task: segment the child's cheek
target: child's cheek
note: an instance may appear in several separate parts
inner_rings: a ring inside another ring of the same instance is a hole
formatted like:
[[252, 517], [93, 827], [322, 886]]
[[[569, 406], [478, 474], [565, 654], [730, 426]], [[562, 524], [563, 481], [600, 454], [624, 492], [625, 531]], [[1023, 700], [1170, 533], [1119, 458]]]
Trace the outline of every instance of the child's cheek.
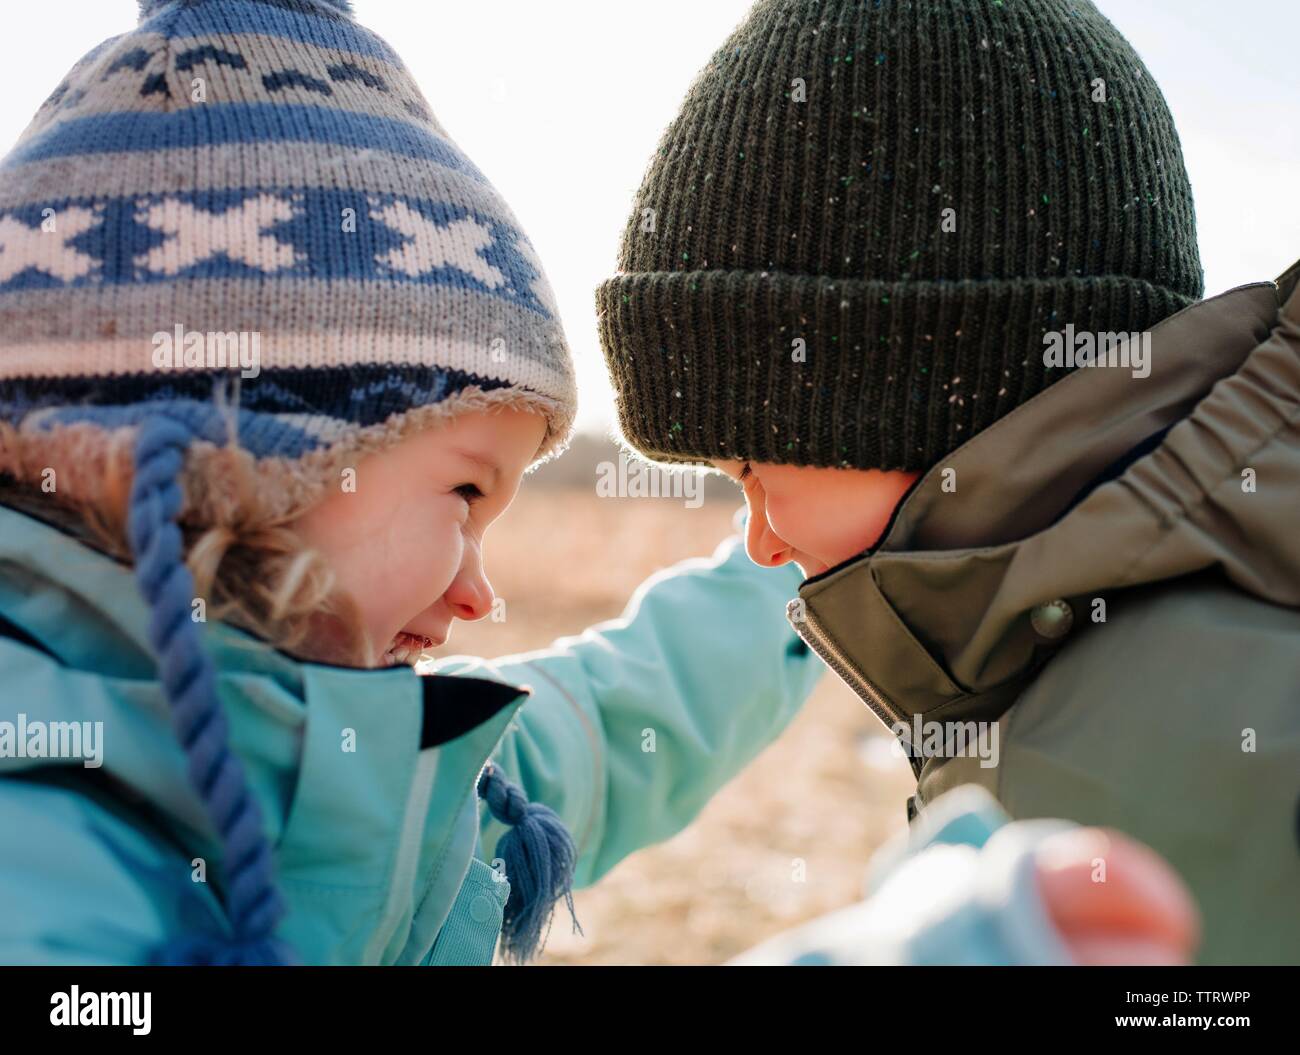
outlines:
[[855, 555], [864, 548], [857, 542], [868, 529], [852, 522], [838, 502], [819, 500], [818, 496], [769, 496], [767, 509], [769, 524], [779, 537], [799, 552], [810, 555], [829, 568]]
[[370, 585], [389, 599], [386, 609], [386, 621], [400, 629], [421, 613], [439, 601], [454, 579], [464, 553], [464, 500], [458, 496], [435, 495], [417, 505], [403, 506], [400, 529], [394, 536], [396, 543], [383, 557], [384, 566], [377, 573]]
[[437, 600], [447, 589], [457, 573], [463, 559], [469, 520], [467, 503], [458, 494], [439, 496], [429, 526], [419, 534], [416, 552], [412, 555], [413, 566], [421, 570], [419, 577], [427, 595], [426, 606]]
[[[804, 519], [800, 514], [799, 506], [783, 496], [763, 493], [759, 507], [770, 529], [782, 542], [797, 549], [803, 548], [799, 537], [806, 533]], [[755, 511], [755, 507], [751, 502], [751, 511]]]

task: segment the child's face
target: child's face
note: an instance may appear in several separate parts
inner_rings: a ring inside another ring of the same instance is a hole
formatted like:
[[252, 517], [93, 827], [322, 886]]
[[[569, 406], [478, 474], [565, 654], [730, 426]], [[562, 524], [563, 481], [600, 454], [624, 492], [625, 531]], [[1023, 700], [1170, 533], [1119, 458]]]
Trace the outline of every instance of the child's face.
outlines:
[[525, 471], [536, 456], [546, 433], [545, 419], [538, 413], [516, 409], [464, 412], [442, 424], [408, 437], [384, 452], [362, 458], [355, 467], [355, 490], [341, 489], [308, 511], [293, 525], [305, 543], [323, 554], [334, 569], [338, 583], [359, 606], [370, 647], [388, 663], [412, 661], [423, 649], [445, 643], [454, 619], [477, 620], [489, 613], [495, 597], [483, 569], [483, 541], [488, 526], [510, 506]]
[[794, 561], [808, 578], [861, 553], [878, 542], [897, 504], [920, 474], [915, 472], [822, 468], [717, 460], [713, 464], [742, 484], [750, 514], [747, 539], [747, 553], [756, 564], [773, 567]]

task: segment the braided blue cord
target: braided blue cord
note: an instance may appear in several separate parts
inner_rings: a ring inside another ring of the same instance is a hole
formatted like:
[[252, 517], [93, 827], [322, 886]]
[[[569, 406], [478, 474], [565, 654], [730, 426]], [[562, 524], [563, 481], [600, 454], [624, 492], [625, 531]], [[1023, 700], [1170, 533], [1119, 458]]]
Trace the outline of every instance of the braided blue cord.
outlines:
[[295, 951], [273, 933], [286, 908], [274, 882], [271, 850], [264, 834], [261, 813], [249, 790], [241, 763], [229, 747], [228, 725], [218, 699], [214, 663], [204, 649], [198, 625], [190, 618], [195, 582], [184, 561], [182, 535], [176, 521], [182, 506], [182, 493], [177, 479], [194, 433], [188, 425], [171, 417], [155, 416], [141, 424], [135, 448], [135, 469], [127, 527], [135, 562], [137, 585], [152, 610], [148, 636], [158, 658], [159, 677], [172, 708], [174, 730], [188, 757], [188, 773], [222, 842], [231, 935], [193, 934], [172, 940], [158, 952], [158, 962], [173, 965], [284, 965], [298, 962]]

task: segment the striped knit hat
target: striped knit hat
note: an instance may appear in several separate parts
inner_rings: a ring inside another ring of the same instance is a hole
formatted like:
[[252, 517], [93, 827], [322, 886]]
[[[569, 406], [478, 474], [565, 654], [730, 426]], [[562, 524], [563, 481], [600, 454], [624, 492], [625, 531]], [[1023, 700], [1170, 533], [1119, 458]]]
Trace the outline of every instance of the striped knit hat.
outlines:
[[[346, 0], [142, 0], [139, 27], [98, 47], [71, 71], [0, 167], [0, 475], [30, 486], [57, 464], [59, 494], [91, 502], [111, 445], [129, 438], [135, 462], [127, 528], [137, 581], [151, 610], [150, 639], [191, 777], [219, 837], [230, 934], [182, 934], [155, 953], [167, 963], [258, 964], [293, 962], [296, 953], [275, 935], [284, 908], [262, 819], [228, 735], [215, 687], [216, 671], [189, 612], [195, 583], [183, 559], [182, 522], [201, 524], [220, 498], [204, 472], [236, 423], [238, 444], [255, 467], [265, 515], [294, 516], [339, 483], [339, 468], [461, 410], [507, 405], [535, 409], [549, 422], [539, 459], [564, 446], [577, 404], [572, 366], [552, 296], [535, 255], [501, 197], [447, 137], [390, 47], [354, 23]], [[532, 956], [557, 898], [571, 902], [574, 844], [558, 818], [489, 766], [477, 788], [495, 816], [513, 829], [498, 845], [513, 883], [503, 931], [508, 955]]]
[[[445, 133], [391, 47], [356, 23], [346, 0], [142, 0], [140, 25], [92, 50], [57, 87], [0, 168], [0, 422], [16, 427], [19, 439], [0, 446], [0, 471], [24, 479], [55, 460], [71, 462], [93, 484], [109, 431], [135, 426], [159, 410], [188, 422], [201, 439], [186, 462], [193, 481], [213, 443], [225, 442], [229, 418], [213, 395], [237, 377], [237, 437], [287, 516], [312, 503], [359, 454], [383, 448], [440, 417], [465, 408], [507, 403], [540, 410], [550, 423], [540, 458], [563, 448], [577, 403], [572, 366], [553, 298], [535, 253], [502, 198]], [[188, 485], [186, 512], [200, 501], [203, 488]]]

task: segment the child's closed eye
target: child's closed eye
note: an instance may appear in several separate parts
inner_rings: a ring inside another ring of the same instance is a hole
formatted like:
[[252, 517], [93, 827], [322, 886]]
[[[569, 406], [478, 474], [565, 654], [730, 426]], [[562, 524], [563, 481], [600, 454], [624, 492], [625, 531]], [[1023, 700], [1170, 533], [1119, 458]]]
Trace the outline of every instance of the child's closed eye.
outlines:
[[455, 493], [461, 496], [467, 503], [471, 505], [478, 500], [484, 498], [484, 494], [478, 486], [472, 483], [467, 483], [458, 486], [453, 489]]

